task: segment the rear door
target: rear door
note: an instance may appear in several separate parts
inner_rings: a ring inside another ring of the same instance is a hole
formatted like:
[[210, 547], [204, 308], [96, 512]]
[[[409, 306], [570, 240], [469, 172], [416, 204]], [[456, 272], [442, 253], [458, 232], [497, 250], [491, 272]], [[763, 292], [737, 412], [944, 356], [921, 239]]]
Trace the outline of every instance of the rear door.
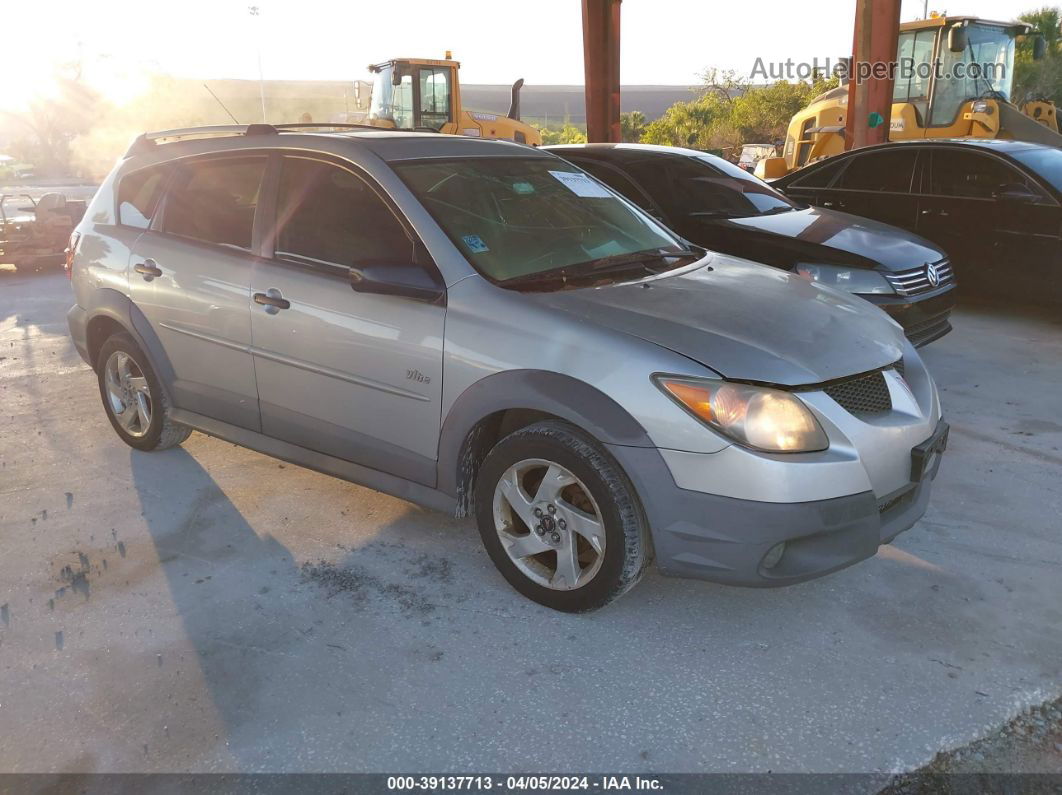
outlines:
[[352, 165], [308, 155], [276, 156], [270, 178], [270, 226], [275, 225], [275, 239], [263, 244], [263, 258], [253, 271], [251, 321], [263, 434], [428, 485], [434, 485], [441, 406], [444, 305], [424, 303], [401, 297], [354, 292], [351, 286], [351, 266], [409, 264], [415, 259], [412, 233], [378, 187]]
[[[164, 197], [148, 228], [134, 244], [129, 279], [131, 294], [161, 342], [174, 370], [173, 394], [177, 407], [249, 429], [259, 430], [258, 399], [250, 347], [249, 285], [254, 258], [251, 252], [254, 220], [267, 156], [227, 155], [188, 159], [171, 165]], [[123, 219], [137, 210], [119, 207]]]
[[823, 205], [856, 215], [867, 217], [913, 231], [917, 225], [917, 209], [911, 197], [919, 151], [917, 147], [904, 146], [861, 153], [849, 158], [849, 163], [833, 184], [829, 193], [832, 204], [824, 200]]

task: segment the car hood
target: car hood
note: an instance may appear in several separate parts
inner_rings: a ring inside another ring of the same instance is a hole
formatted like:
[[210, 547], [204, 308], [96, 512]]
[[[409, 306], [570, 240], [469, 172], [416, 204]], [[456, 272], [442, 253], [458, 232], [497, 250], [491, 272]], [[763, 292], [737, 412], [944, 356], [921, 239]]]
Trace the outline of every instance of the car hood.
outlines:
[[713, 253], [698, 266], [636, 282], [547, 293], [528, 293], [527, 297], [594, 323], [650, 341], [696, 361], [730, 379], [794, 386], [815, 384], [888, 366], [901, 358], [904, 344], [902, 329], [883, 312], [866, 301], [779, 270], [729, 256]]
[[900, 228], [861, 217], [826, 209], [813, 207], [784, 213], [738, 218], [705, 220], [704, 225], [759, 236], [768, 244], [773, 237], [780, 244], [794, 246], [809, 256], [814, 256], [816, 246], [824, 246], [843, 255], [827, 259], [851, 262], [851, 258], [843, 256], [847, 254], [877, 263], [889, 270], [906, 270], [943, 259], [944, 253], [927, 240]]

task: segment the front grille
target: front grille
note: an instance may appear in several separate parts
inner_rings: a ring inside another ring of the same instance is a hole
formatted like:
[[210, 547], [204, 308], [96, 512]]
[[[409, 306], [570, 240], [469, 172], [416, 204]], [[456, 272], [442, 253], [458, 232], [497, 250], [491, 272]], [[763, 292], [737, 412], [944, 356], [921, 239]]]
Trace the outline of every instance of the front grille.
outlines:
[[824, 391], [843, 408], [854, 414], [876, 414], [888, 412], [893, 408], [888, 387], [882, 372], [878, 371], [859, 377], [825, 387]]
[[[930, 263], [908, 270], [883, 274], [897, 294], [904, 297], [914, 296], [952, 284], [954, 280], [954, 274], [950, 263], [946, 258], [934, 263]], [[929, 275], [930, 268], [935, 270], [938, 282], [936, 286], [932, 284]]]

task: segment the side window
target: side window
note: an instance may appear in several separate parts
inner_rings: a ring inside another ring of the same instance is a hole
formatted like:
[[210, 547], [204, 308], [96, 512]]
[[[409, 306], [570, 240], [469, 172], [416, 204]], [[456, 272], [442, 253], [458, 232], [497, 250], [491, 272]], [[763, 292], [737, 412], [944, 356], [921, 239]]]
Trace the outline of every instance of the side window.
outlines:
[[426, 67], [419, 70], [420, 114], [419, 126], [426, 127], [438, 130], [445, 124], [451, 120], [451, 112], [450, 67], [436, 68]]
[[924, 121], [927, 105], [934, 43], [936, 28], [926, 30], [905, 32], [900, 35], [898, 51], [900, 69], [897, 74], [894, 86], [893, 101], [897, 103], [913, 103]]
[[955, 150], [939, 149], [932, 152], [930, 187], [929, 192], [934, 195], [967, 198], [991, 199], [999, 188], [1005, 185], [1023, 185], [1038, 191], [1036, 186], [1030, 185], [1022, 174], [996, 158], [981, 154]]
[[391, 210], [366, 182], [345, 169], [322, 161], [285, 156], [282, 167], [277, 208], [278, 233], [275, 245], [276, 257], [347, 266], [372, 263], [408, 263], [412, 261], [412, 243], [405, 230]]
[[129, 174], [121, 179], [118, 189], [118, 224], [140, 229], [147, 229], [158, 205], [169, 169], [167, 165], [146, 168]]
[[265, 157], [245, 158], [215, 158], [177, 165], [167, 193], [162, 212], [161, 231], [210, 243], [247, 249], [251, 248], [253, 223], [266, 161]]
[[917, 155], [917, 151], [909, 148], [881, 151], [858, 155], [854, 157], [834, 187], [851, 190], [898, 193], [910, 193]]
[[796, 189], [815, 188], [826, 188], [838, 173], [844, 168], [848, 160], [835, 158], [823, 165], [809, 168], [807, 176], [801, 176], [790, 183], [789, 187]]
[[571, 159], [573, 163], [613, 189], [638, 206], [650, 212], [658, 212], [646, 198], [642, 192], [626, 175], [614, 168], [591, 160], [579, 159]]

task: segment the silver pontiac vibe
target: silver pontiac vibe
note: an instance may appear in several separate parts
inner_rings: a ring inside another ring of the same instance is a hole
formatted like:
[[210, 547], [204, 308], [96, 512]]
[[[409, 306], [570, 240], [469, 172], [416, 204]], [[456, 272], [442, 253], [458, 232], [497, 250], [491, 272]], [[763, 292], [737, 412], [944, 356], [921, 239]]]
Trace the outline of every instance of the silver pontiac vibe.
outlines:
[[823, 575], [871, 556], [923, 514], [947, 435], [934, 382], [897, 324], [862, 299], [775, 269], [691, 246], [601, 183], [552, 154], [505, 142], [418, 133], [253, 126], [168, 131], [140, 136], [103, 184], [71, 239], [71, 333], [78, 350], [99, 375], [103, 406], [120, 438], [140, 451], [178, 445], [194, 429], [431, 507], [475, 517], [488, 552], [504, 577], [525, 596], [559, 610], [598, 608], [631, 588], [652, 560], [667, 574], [752, 586], [787, 585]]

